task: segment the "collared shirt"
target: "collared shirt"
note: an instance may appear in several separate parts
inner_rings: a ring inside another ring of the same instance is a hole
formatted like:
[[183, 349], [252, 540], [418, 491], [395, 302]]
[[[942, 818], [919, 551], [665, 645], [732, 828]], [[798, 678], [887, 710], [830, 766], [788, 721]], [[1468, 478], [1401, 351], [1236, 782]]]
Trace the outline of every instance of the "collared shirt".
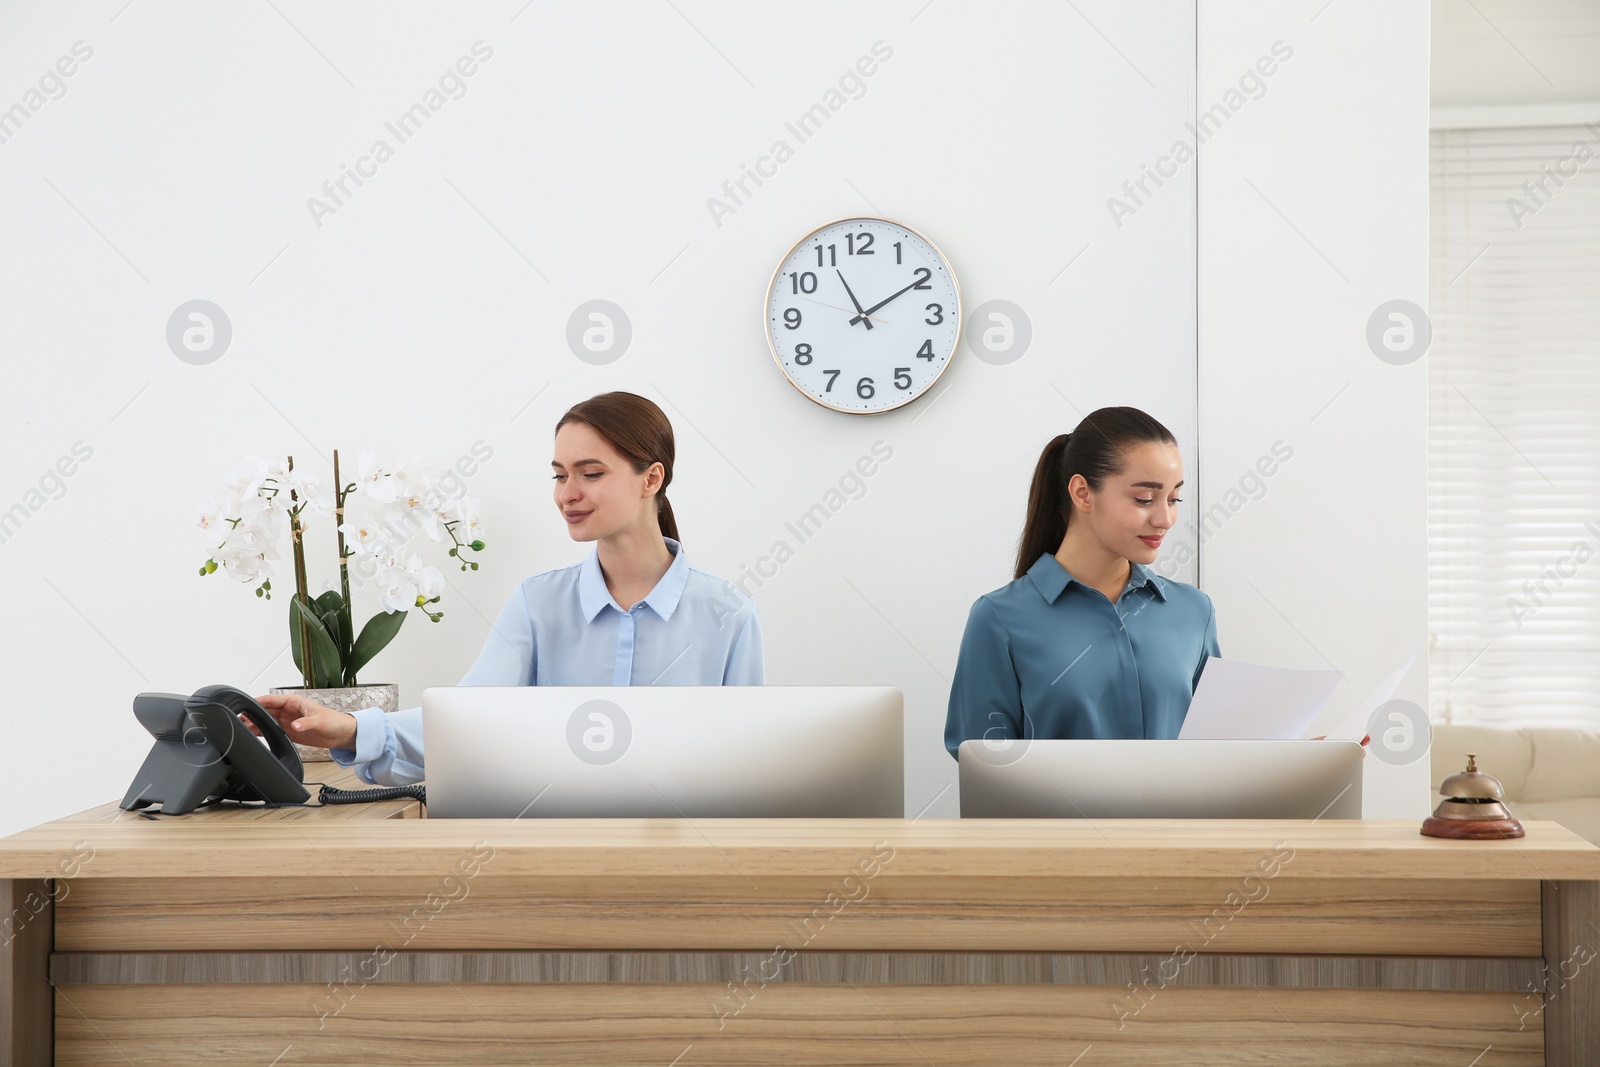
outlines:
[[[598, 559], [598, 548], [582, 563], [525, 578], [503, 607], [476, 662], [461, 679], [460, 686], [761, 685], [765, 677], [762, 635], [753, 600], [734, 585], [690, 566], [678, 541], [665, 538], [674, 560], [653, 589], [627, 611], [610, 595]], [[389, 714], [372, 707], [354, 713], [358, 727], [355, 747], [330, 749], [334, 762], [355, 767], [358, 777], [373, 784], [412, 784], [425, 777], [420, 707]]]
[[964, 740], [982, 738], [1096, 739], [1100, 738], [1176, 738], [1207, 657], [1219, 657], [1214, 608], [1209, 597], [1195, 587], [1159, 577], [1142, 564], [1130, 562], [1129, 580], [1115, 604], [1098, 590], [1074, 578], [1053, 555], [1045, 554], [1020, 578], [976, 600], [970, 612], [950, 693], [945, 742], [953, 757]]

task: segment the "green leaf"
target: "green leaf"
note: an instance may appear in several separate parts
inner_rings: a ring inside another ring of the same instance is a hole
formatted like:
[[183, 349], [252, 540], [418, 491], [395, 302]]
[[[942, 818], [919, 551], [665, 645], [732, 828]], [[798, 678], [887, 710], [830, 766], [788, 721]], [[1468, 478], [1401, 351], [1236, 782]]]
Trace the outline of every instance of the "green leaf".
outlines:
[[375, 615], [366, 623], [354, 644], [346, 669], [346, 684], [354, 684], [356, 673], [370, 662], [395, 636], [408, 615], [408, 611], [395, 611]]
[[[322, 620], [323, 628], [331, 638], [336, 632], [336, 622], [331, 622], [328, 616], [335, 601], [341, 601], [338, 591], [330, 589], [318, 597], [312, 598], [310, 614]], [[301, 660], [301, 635], [299, 635], [299, 617], [294, 614], [293, 601], [291, 601], [290, 616], [290, 648], [294, 650], [294, 665], [302, 674], [306, 673], [306, 665]], [[323, 654], [317, 647], [313, 635], [312, 658], [318, 661], [317, 668], [318, 675], [322, 675], [322, 664]], [[344, 662], [345, 656], [339, 656], [339, 662]], [[333, 645], [339, 645], [337, 639]]]
[[297, 596], [290, 603], [291, 647], [294, 651], [296, 665], [304, 675], [301, 646], [301, 622], [309, 629], [314, 663], [314, 676], [310, 681], [314, 688], [329, 688], [341, 686], [342, 680], [340, 658], [332, 637], [313, 607], [308, 609]]
[[313, 606], [338, 647], [341, 663], [348, 661], [352, 643], [350, 615], [338, 590], [327, 590], [313, 600]]
[[[290, 645], [296, 670], [303, 678], [304, 669], [300, 630], [296, 610], [296, 601], [292, 598], [289, 616], [291, 634]], [[258, 596], [262, 592], [258, 588]]]

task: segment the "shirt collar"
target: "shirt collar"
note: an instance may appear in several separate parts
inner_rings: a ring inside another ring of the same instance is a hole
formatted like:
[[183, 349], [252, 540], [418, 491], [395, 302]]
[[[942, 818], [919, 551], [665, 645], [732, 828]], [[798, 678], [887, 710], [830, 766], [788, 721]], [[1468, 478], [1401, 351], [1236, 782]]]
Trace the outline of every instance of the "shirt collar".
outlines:
[[[669, 568], [655, 586], [640, 602], [646, 604], [664, 621], [670, 619], [680, 601], [688, 580], [688, 565], [680, 543], [672, 538], [663, 539], [673, 558]], [[578, 581], [578, 592], [582, 614], [585, 622], [592, 622], [604, 608], [608, 606], [620, 612], [624, 611], [609, 592], [599, 563], [598, 547], [581, 565]]]
[[[1047, 603], [1055, 603], [1067, 586], [1074, 583], [1084, 585], [1065, 570], [1053, 554], [1044, 553], [1026, 574]], [[1162, 586], [1162, 579], [1142, 564], [1130, 560], [1130, 576], [1123, 593], [1142, 586], [1148, 586], [1154, 595], [1164, 602], [1166, 598]]]

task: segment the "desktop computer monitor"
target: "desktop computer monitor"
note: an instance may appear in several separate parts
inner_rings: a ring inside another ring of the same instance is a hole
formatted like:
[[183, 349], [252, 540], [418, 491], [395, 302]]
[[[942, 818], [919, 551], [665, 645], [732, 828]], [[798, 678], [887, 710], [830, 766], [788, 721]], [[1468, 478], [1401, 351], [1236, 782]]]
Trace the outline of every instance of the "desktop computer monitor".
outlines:
[[422, 708], [429, 818], [688, 817], [904, 817], [903, 694], [894, 687], [724, 687], [437, 687], [424, 690]]
[[1360, 819], [1364, 749], [1354, 741], [1314, 740], [986, 740], [963, 741], [958, 750], [960, 803], [962, 818], [1315, 819]]

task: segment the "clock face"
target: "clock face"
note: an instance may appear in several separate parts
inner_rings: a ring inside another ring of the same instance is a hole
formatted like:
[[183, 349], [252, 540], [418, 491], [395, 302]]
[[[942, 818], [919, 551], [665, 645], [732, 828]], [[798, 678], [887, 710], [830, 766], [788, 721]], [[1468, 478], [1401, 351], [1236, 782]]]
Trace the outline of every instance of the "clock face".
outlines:
[[801, 392], [826, 408], [856, 414], [875, 414], [905, 405], [929, 390], [948, 366], [960, 337], [960, 302], [957, 281], [945, 258], [928, 240], [906, 226], [879, 218], [852, 218], [829, 223], [800, 240], [779, 265], [768, 290], [766, 310], [769, 344], [780, 369]]

